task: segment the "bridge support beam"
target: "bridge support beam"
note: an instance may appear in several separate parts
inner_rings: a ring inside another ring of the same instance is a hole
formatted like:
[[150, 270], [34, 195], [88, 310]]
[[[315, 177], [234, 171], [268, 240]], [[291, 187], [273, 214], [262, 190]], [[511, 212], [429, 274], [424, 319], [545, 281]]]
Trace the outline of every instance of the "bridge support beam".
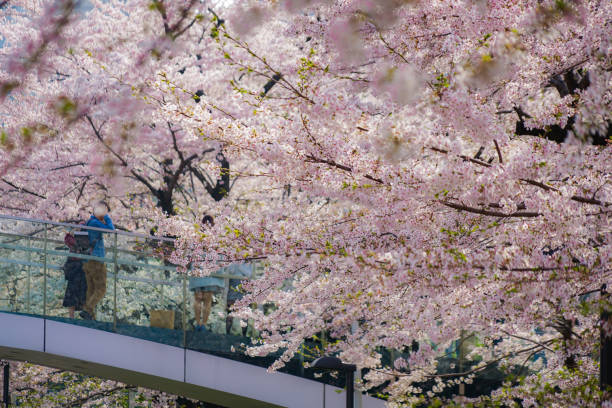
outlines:
[[172, 394], [180, 395], [221, 406], [225, 406], [241, 408], [286, 408], [281, 406], [213, 389], [132, 371], [65, 357], [43, 352], [10, 348], [0, 346], [0, 358], [18, 361], [27, 361], [32, 363], [98, 377], [158, 390]]

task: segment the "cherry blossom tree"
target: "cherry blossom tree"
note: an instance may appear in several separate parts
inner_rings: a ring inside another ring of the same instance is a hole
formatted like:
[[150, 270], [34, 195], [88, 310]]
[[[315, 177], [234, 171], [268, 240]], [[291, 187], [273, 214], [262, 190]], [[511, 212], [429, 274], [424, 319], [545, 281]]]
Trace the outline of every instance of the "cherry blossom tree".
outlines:
[[[134, 387], [114, 381], [100, 379], [63, 370], [44, 367], [31, 364], [11, 361], [7, 362], [10, 366], [10, 386], [12, 403], [22, 406], [55, 406], [76, 407], [127, 406], [130, 397], [134, 403], [158, 407], [178, 407], [175, 396], [141, 388]], [[1, 385], [4, 378], [0, 378]]]
[[[4, 3], [1, 33], [5, 39], [0, 80], [3, 98], [0, 167], [3, 211], [61, 220], [83, 219], [91, 200], [106, 197], [120, 226], [179, 237], [171, 259], [180, 266], [215, 251], [227, 262], [262, 259], [267, 265], [265, 277], [243, 284], [248, 294], [236, 306], [236, 314], [254, 320], [262, 338], [253, 355], [285, 350], [275, 369], [301, 350], [303, 341], [326, 331], [331, 339], [325, 348], [363, 369], [363, 388], [382, 387], [391, 404], [417, 404], [493, 365], [520, 367], [521, 383], [491, 396], [507, 402], [522, 395], [526, 404], [537, 400], [539, 391], [552, 389], [579, 404], [596, 406], [604, 397], [595, 391], [601, 328], [609, 334], [609, 321], [600, 321], [600, 310], [610, 306], [601, 285], [610, 283], [612, 249], [610, 223], [612, 199], [610, 134], [612, 4], [601, 0], [511, 1], [290, 0], [211, 3], [192, 1], [93, 1], [89, 12], [75, 11], [75, 1], [29, 1]], [[439, 373], [437, 356], [464, 333], [476, 335], [482, 343], [471, 351], [478, 364], [454, 373]], [[538, 368], [531, 357], [538, 352], [547, 355], [547, 366]], [[275, 305], [269, 314], [249, 308], [251, 303]], [[216, 216], [214, 228], [200, 225], [204, 213]], [[383, 361], [383, 349], [400, 352], [390, 364]], [[427, 381], [437, 384], [428, 396], [422, 390]]]

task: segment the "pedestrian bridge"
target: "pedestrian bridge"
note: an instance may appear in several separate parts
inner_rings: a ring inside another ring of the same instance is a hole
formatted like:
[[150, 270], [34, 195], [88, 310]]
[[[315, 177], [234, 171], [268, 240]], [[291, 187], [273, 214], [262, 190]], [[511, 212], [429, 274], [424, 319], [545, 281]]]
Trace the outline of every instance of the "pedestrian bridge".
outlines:
[[[249, 357], [243, 351], [258, 334], [251, 326], [243, 336], [239, 322], [234, 322], [227, 333], [225, 312], [230, 279], [246, 278], [221, 272], [213, 274], [225, 280], [225, 290], [217, 295], [206, 332], [193, 331], [193, 296], [188, 290], [188, 278], [159, 257], [160, 250], [172, 240], [126, 232], [102, 230], [105, 234], [106, 258], [70, 253], [64, 243], [65, 232], [81, 228], [100, 230], [78, 225], [0, 215], [0, 358], [23, 361], [59, 368], [189, 397], [224, 407], [268, 407], [341, 408], [345, 403], [342, 376], [336, 378], [327, 373], [317, 378], [303, 363], [317, 356], [302, 355], [293, 359], [281, 372], [268, 372], [266, 368], [279, 356]], [[68, 309], [62, 306], [66, 284], [62, 267], [69, 256], [89, 260], [95, 259], [107, 263], [107, 293], [98, 306], [97, 321], [69, 317]], [[384, 407], [383, 401], [366, 395], [357, 394], [356, 406], [362, 408]], [[166, 317], [156, 323], [156, 316]]]

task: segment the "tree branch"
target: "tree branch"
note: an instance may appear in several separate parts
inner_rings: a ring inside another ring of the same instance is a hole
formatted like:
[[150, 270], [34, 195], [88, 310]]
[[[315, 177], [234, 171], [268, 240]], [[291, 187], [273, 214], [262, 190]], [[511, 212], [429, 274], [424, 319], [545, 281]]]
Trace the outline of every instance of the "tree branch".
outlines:
[[496, 139], [494, 139], [494, 142], [500, 164], [503, 164], [503, 159], [501, 151], [499, 147], [499, 145]]
[[60, 170], [73, 167], [79, 166], [83, 166], [87, 164], [88, 163], [81, 162], [77, 162], [79, 163], [75, 163], [62, 166], [50, 169], [49, 171], [53, 171]]
[[270, 65], [265, 58], [261, 57], [254, 52], [246, 45], [232, 37], [227, 31], [223, 28], [224, 33], [226, 34], [226, 38], [233, 42], [240, 48], [244, 50], [253, 57], [258, 60], [269, 70], [276, 76], [279, 76], [279, 81], [287, 86], [294, 93], [299, 97], [302, 98], [313, 105], [316, 103], [310, 98], [305, 95], [301, 92], [291, 83], [277, 70]]
[[[96, 136], [106, 149], [110, 151], [121, 163], [124, 167], [128, 167], [128, 162], [119, 155], [104, 141], [99, 129], [95, 127], [94, 123], [89, 115], [84, 115], [90, 124]], [[142, 183], [156, 196], [158, 196], [158, 192], [147, 179], [140, 175], [133, 169], [131, 169], [130, 172], [136, 179]]]
[[35, 196], [39, 198], [46, 199], [46, 197], [37, 193], [31, 191], [22, 187], [20, 187], [10, 182], [4, 178], [0, 179], [5, 183], [21, 192], [29, 194]]
[[[593, 198], [589, 198], [575, 195], [569, 198], [574, 201], [583, 203], [590, 204], [607, 207], [608, 206], [612, 206], [612, 203], [608, 202], [604, 202]], [[539, 187], [547, 191], [551, 191], [560, 192], [557, 188], [544, 184], [544, 183], [529, 179], [524, 179], [520, 178], [519, 180], [535, 186]], [[492, 165], [483, 161], [476, 159], [463, 155], [456, 155], [463, 159], [479, 165], [485, 167], [492, 167]], [[443, 154], [447, 154], [450, 152], [447, 150], [435, 147], [429, 147], [429, 149]], [[497, 152], [500, 156], [500, 163], [501, 161], [501, 152]]]
[[99, 398], [108, 396], [118, 391], [126, 389], [132, 387], [128, 386], [116, 386], [116, 387], [90, 394], [85, 397], [71, 401], [65, 405], [71, 407], [77, 406], [81, 406], [85, 403], [93, 399], [94, 400]]
[[177, 145], [177, 141], [175, 132], [172, 128], [172, 126], [170, 122], [167, 122], [167, 125], [172, 137], [173, 142], [173, 146], [178, 155], [182, 162], [183, 160], [184, 162], [184, 157], [182, 153], [179, 149]]
[[[306, 157], [309, 162], [325, 164], [345, 171], [350, 173], [354, 172], [352, 168], [335, 162], [336, 161], [319, 158], [312, 155], [307, 155]], [[363, 176], [366, 177], [365, 178], [376, 182], [382, 184], [386, 183], [381, 179], [367, 174]]]
[[511, 337], [524, 340], [533, 343], [542, 347], [554, 353], [554, 350], [542, 343], [531, 339], [529, 338], [513, 334], [510, 333], [502, 329], [500, 329], [500, 331]]
[[[462, 159], [479, 165], [485, 167], [492, 167], [492, 165], [484, 161], [464, 155], [458, 155], [456, 156], [462, 158]], [[432, 150], [440, 153], [447, 154], [450, 152], [447, 150], [435, 147], [430, 147], [428, 148]]]
[[89, 115], [85, 115], [86, 120], [87, 119], [91, 126], [97, 139], [103, 144], [106, 149], [110, 152], [126, 167], [128, 166], [128, 163], [105, 142], [100, 132], [100, 129], [96, 128], [90, 116]]
[[536, 212], [522, 212], [518, 211], [513, 213], [506, 213], [471, 207], [443, 200], [438, 200], [438, 202], [448, 207], [462, 211], [489, 216], [502, 217], [500, 218], [513, 217], [538, 217], [543, 214]]

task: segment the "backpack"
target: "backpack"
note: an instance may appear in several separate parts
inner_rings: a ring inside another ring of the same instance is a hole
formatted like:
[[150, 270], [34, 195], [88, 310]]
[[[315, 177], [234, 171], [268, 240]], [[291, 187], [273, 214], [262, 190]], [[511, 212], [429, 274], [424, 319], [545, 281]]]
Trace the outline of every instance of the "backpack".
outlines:
[[[102, 238], [97, 239], [93, 243], [90, 241], [88, 231], [83, 229], [76, 229], [72, 234], [74, 238], [71, 240], [70, 244], [65, 240], [71, 251], [80, 254], [87, 255], [91, 255], [93, 251], [95, 246]], [[81, 225], [87, 226], [89, 225], [89, 221]]]
[[91, 245], [87, 231], [79, 230], [74, 232], [75, 244], [75, 252], [81, 254], [90, 255], [93, 250], [93, 246]]

